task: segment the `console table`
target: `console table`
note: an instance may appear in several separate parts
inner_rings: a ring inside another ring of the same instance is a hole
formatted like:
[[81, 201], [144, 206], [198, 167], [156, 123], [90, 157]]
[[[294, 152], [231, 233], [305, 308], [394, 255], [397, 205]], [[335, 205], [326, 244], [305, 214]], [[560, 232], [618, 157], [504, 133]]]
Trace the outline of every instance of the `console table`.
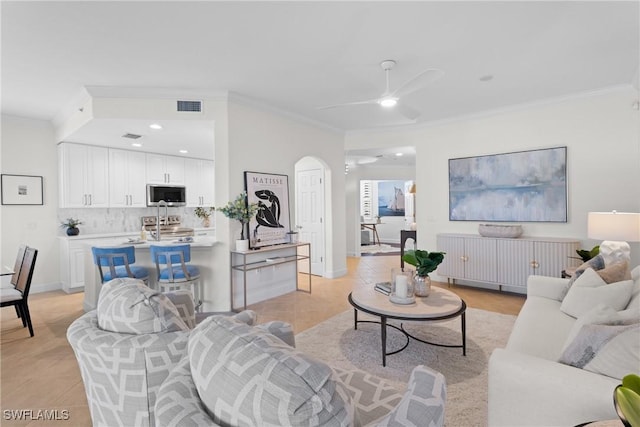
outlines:
[[373, 235], [373, 244], [375, 245], [377, 240], [377, 245], [380, 245], [380, 239], [377, 230], [377, 225], [380, 225], [380, 223], [361, 223], [361, 230], [366, 229], [371, 230]]
[[[240, 251], [230, 250], [231, 264], [231, 276], [230, 280], [231, 304], [231, 310], [236, 311], [234, 300], [234, 271], [238, 271], [242, 272], [243, 284], [243, 306], [245, 311], [247, 307], [247, 272], [288, 263], [295, 263], [295, 274], [296, 290], [311, 293], [311, 260], [310, 243], [301, 242], [296, 243], [268, 246], [256, 250]], [[308, 283], [308, 290], [299, 288], [298, 263], [300, 260], [309, 260]], [[300, 253], [300, 249], [306, 247], [307, 249], [306, 254]]]
[[406, 240], [410, 238], [414, 240], [414, 248], [417, 241], [416, 230], [401, 230], [400, 245], [400, 262], [401, 268], [404, 272], [404, 264], [403, 257], [405, 249]]

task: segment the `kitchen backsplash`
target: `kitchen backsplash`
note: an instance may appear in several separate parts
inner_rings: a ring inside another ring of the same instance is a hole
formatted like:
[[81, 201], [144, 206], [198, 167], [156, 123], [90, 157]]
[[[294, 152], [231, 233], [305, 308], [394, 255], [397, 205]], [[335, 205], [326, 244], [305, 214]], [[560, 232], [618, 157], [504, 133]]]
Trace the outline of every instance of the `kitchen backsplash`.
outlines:
[[[79, 219], [83, 224], [78, 227], [81, 231], [81, 234], [99, 234], [129, 232], [138, 232], [141, 228], [141, 217], [146, 216], [157, 215], [157, 208], [148, 208], [92, 208], [58, 209], [58, 216], [59, 222], [63, 221], [69, 218]], [[195, 216], [194, 212], [195, 208], [181, 207], [168, 208], [169, 215], [180, 215], [182, 219], [182, 226], [194, 228], [203, 228], [202, 220]], [[215, 212], [211, 217], [211, 228], [215, 228], [215, 218], [217, 214]], [[60, 227], [60, 235], [65, 235], [65, 230]], [[161, 208], [161, 215], [164, 216], [164, 208]]]

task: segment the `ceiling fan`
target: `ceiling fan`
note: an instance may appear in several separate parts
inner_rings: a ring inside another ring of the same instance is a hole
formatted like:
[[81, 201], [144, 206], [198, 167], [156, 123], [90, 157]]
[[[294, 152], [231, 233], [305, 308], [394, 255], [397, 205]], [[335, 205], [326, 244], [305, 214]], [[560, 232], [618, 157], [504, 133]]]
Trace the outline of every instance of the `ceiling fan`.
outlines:
[[396, 64], [396, 60], [385, 60], [380, 63], [381, 68], [385, 71], [386, 79], [386, 88], [380, 97], [368, 100], [358, 101], [336, 104], [320, 107], [317, 109], [328, 109], [338, 107], [357, 105], [378, 104], [386, 108], [397, 108], [400, 114], [411, 120], [415, 120], [420, 114], [420, 112], [400, 102], [400, 98], [423, 88], [444, 75], [444, 71], [434, 68], [430, 68], [423, 71], [407, 81], [397, 89], [392, 92], [390, 88], [390, 72]]

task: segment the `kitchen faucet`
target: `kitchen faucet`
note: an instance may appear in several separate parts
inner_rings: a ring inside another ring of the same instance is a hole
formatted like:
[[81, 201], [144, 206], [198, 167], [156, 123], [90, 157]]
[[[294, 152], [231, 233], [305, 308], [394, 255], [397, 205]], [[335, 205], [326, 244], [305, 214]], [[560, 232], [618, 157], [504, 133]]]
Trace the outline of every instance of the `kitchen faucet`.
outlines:
[[157, 212], [156, 231], [156, 235], [155, 237], [157, 241], [161, 241], [161, 235], [160, 231], [161, 227], [161, 222], [160, 209], [161, 205], [164, 205], [165, 209], [165, 221], [167, 220], [168, 216], [168, 207], [167, 203], [163, 200], [160, 200], [157, 204]]

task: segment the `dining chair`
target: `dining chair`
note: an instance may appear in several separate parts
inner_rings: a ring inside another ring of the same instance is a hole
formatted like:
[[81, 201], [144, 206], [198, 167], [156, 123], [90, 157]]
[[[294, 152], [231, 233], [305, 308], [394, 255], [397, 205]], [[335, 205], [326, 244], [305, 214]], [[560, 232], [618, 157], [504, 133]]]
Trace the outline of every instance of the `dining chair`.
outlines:
[[151, 245], [150, 250], [151, 260], [156, 263], [157, 281], [160, 291], [165, 292], [186, 286], [190, 286], [193, 297], [196, 310], [199, 311], [202, 304], [202, 293], [200, 279], [200, 272], [198, 267], [188, 264], [191, 260], [191, 248], [189, 244], [184, 245]]
[[148, 284], [149, 272], [147, 268], [133, 265], [135, 262], [135, 250], [134, 246], [121, 246], [117, 247], [92, 247], [92, 252], [94, 260], [94, 264], [96, 265], [100, 275], [101, 282], [104, 283], [116, 278], [125, 278], [127, 277], [139, 279]]
[[31, 337], [35, 336], [34, 335], [32, 323], [28, 306], [28, 297], [36, 261], [38, 250], [27, 246], [25, 249], [24, 256], [20, 265], [17, 281], [15, 288], [4, 288], [0, 289], [0, 307], [15, 306], [19, 317], [22, 319], [23, 327], [28, 327]]
[[[19, 276], [20, 272], [20, 268], [24, 257], [27, 246], [25, 245], [19, 245], [18, 251], [13, 269], [13, 273], [8, 284], [2, 284], [1, 288], [15, 289]], [[18, 307], [16, 304], [15, 309], [18, 319], [20, 316], [20, 312]]]

